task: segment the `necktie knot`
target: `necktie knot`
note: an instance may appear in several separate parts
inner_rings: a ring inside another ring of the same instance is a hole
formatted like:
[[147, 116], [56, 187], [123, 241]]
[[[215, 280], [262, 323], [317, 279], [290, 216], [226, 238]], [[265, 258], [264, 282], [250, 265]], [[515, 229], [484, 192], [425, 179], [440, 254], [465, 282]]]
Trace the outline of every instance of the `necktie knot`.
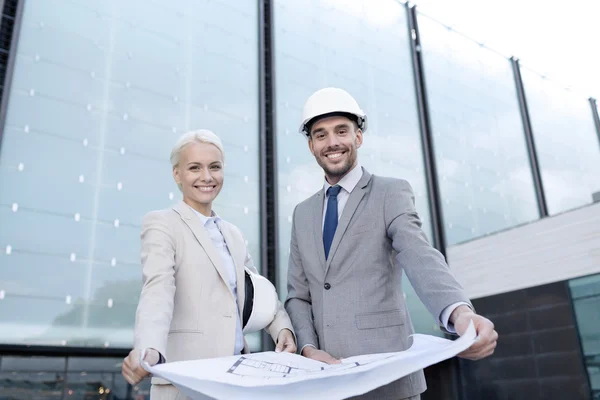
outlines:
[[331, 186], [327, 191], [328, 196], [333, 197], [337, 197], [341, 189], [341, 186], [337, 185], [333, 186]]

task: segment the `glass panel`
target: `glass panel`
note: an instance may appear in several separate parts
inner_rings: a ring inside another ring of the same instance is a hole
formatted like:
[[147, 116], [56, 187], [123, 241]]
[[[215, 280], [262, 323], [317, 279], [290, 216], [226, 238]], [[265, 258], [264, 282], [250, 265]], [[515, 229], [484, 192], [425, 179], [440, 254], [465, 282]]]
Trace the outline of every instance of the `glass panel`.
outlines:
[[593, 394], [593, 398], [600, 398], [600, 274], [576, 279], [570, 281], [571, 294], [573, 301], [582, 348]]
[[46, 372], [42, 371], [36, 372], [25, 372], [13, 371], [11, 372], [0, 372], [0, 392], [3, 399], [20, 400], [59, 400], [63, 399], [64, 385], [64, 372]]
[[[260, 269], [258, 100], [258, 8], [256, 2], [197, 0], [178, 1], [58, 0], [51, 2], [25, 2], [0, 156], [0, 342], [5, 343], [115, 347], [131, 347], [135, 310], [141, 283], [139, 238], [141, 217], [151, 210], [169, 207], [181, 198], [170, 172], [169, 152], [178, 137], [188, 129], [209, 128], [222, 138], [226, 151], [226, 186], [215, 203], [215, 211], [242, 230], [256, 265]], [[81, 382], [77, 396], [91, 390], [89, 376]], [[103, 376], [92, 381], [104, 383]], [[260, 345], [255, 336], [251, 343]]]
[[[115, 400], [134, 399], [129, 395], [130, 387], [121, 375], [122, 358], [53, 357], [5, 356], [0, 359], [0, 392], [4, 398], [17, 399], [96, 399]], [[143, 380], [133, 391], [138, 398], [148, 398], [150, 379]]]
[[67, 373], [66, 392], [68, 396], [67, 398], [73, 398], [106, 400], [110, 399], [113, 378], [116, 374], [81, 372], [77, 373]]
[[585, 97], [562, 87], [523, 67], [522, 76], [541, 174], [549, 213], [555, 214], [584, 205], [593, 203], [592, 194], [600, 190], [600, 145], [595, 128], [590, 104]]
[[106, 399], [109, 400], [127, 398], [128, 390], [128, 385], [121, 374], [122, 358], [103, 358], [81, 357], [70, 357], [67, 363], [66, 398]]
[[131, 398], [135, 400], [150, 400], [151, 378], [146, 378], [141, 382], [137, 385], [132, 388], [132, 394]]
[[447, 244], [451, 245], [534, 220], [539, 217], [533, 182], [511, 66], [508, 60], [452, 31], [423, 15], [417, 15], [423, 49], [423, 59], [442, 202]]
[[[323, 173], [309, 151], [304, 137], [298, 133], [303, 104], [314, 91], [327, 86], [341, 87], [350, 92], [369, 116], [369, 126], [359, 153], [359, 162], [372, 174], [407, 179], [415, 190], [416, 204], [427, 234], [431, 236], [430, 219], [413, 79], [406, 12], [403, 5], [394, 0], [356, 1], [313, 0], [306, 2], [291, 2], [279, 0], [274, 2], [275, 28], [276, 106], [279, 227], [279, 289], [282, 299], [286, 296], [286, 284], [292, 214], [295, 206], [321, 188], [323, 184]], [[423, 311], [422, 306], [405, 279], [409, 306], [415, 319], [417, 330], [429, 333], [433, 324], [432, 316], [424, 316], [429, 322], [421, 324], [417, 316]]]
[[129, 395], [130, 388], [121, 374], [122, 358], [88, 358], [70, 357], [66, 359], [59, 357], [13, 357], [5, 356], [1, 358], [0, 381], [0, 392], [5, 398], [16, 399], [92, 399], [120, 400], [138, 398], [149, 398], [150, 378], [146, 379], [132, 390], [136, 397]]
[[36, 356], [32, 357], [12, 356], [4, 356], [1, 358], [0, 369], [1, 372], [11, 372], [15, 371], [28, 372], [38, 371], [55, 372], [64, 372], [66, 365], [66, 359], [61, 357], [42, 357]]

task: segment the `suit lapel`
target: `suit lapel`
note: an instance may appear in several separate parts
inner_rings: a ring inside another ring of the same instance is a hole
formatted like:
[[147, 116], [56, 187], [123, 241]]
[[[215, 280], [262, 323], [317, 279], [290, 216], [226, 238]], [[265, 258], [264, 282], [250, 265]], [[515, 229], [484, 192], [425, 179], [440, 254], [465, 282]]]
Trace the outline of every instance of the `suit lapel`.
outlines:
[[[366, 170], [363, 170], [363, 175], [356, 186], [352, 191], [344, 208], [340, 219], [339, 220], [330, 249], [329, 256], [326, 262], [325, 273], [327, 274], [329, 267], [343, 236], [357, 208], [367, 191], [367, 187], [370, 180], [371, 176]], [[324, 248], [322, 244], [320, 248]]]
[[310, 208], [312, 211], [311, 219], [310, 222], [313, 228], [313, 236], [315, 240], [315, 247], [317, 252], [317, 256], [321, 264], [325, 267], [325, 255], [323, 241], [323, 190], [321, 190], [313, 196], [311, 200], [311, 204]]
[[219, 226], [223, 235], [234, 264], [236, 272], [237, 288], [237, 303], [240, 314], [240, 317], [243, 313], [243, 307], [245, 296], [245, 280], [244, 263], [246, 255], [244, 250], [245, 248], [245, 244], [236, 239], [228, 225], [228, 224], [221, 222]]
[[182, 201], [173, 207], [173, 208], [181, 217], [183, 221], [190, 229], [202, 247], [228, 289], [229, 289], [229, 281], [228, 276], [222, 263], [221, 259], [205, 229], [202, 225], [200, 219], [188, 205]]

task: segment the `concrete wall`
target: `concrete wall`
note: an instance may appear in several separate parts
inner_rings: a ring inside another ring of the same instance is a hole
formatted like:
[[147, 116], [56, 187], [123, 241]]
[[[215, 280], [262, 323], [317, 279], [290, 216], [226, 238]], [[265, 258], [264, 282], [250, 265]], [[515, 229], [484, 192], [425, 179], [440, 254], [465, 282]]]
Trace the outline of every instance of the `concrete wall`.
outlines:
[[560, 281], [591, 274], [600, 273], [600, 203], [597, 203], [479, 239], [467, 243], [449, 247], [447, 251], [448, 261], [457, 278], [464, 286], [471, 298], [477, 298]]

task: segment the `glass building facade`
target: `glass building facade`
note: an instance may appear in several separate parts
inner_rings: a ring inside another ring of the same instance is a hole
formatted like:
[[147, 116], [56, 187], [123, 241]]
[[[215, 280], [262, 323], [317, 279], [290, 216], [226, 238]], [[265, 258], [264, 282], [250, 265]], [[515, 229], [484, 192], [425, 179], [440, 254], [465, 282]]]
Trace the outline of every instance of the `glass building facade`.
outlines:
[[[277, 155], [278, 186], [279, 278], [280, 296], [285, 297], [292, 216], [295, 206], [322, 188], [324, 183], [324, 176], [308, 148], [307, 140], [298, 132], [303, 104], [313, 92], [325, 86], [343, 87], [360, 100], [360, 104], [369, 117], [369, 126], [360, 150], [359, 161], [364, 168], [374, 174], [408, 179], [413, 187], [417, 209], [423, 221], [424, 230], [430, 235], [431, 231], [425, 170], [422, 152], [410, 50], [410, 40], [405, 6], [394, 0], [380, 1], [378, 9], [371, 7], [368, 0], [347, 3], [342, 1], [312, 1], [308, 7], [304, 2], [274, 1], [275, 43]], [[411, 299], [408, 303], [417, 324], [424, 332], [441, 334], [435, 322], [418, 299], [408, 280], [403, 278], [404, 290]]]
[[260, 267], [258, 131], [258, 10], [255, 3], [191, 1], [177, 3], [132, 1], [65, 1], [51, 2], [27, 1], [24, 5], [2, 139], [0, 181], [2, 262], [0, 316], [0, 342], [14, 344], [129, 348], [131, 344], [135, 310], [140, 289], [139, 237], [141, 216], [154, 209], [166, 208], [181, 197], [171, 175], [169, 152], [177, 138], [187, 130], [207, 126], [219, 134], [225, 144], [227, 164], [225, 186], [214, 207], [221, 216], [239, 226], [246, 236], [250, 252]]
[[[132, 345], [134, 318], [141, 285], [139, 225], [146, 212], [169, 207], [181, 199], [171, 175], [169, 153], [176, 139], [189, 129], [210, 128], [222, 138], [226, 152], [225, 185], [214, 206], [220, 216], [241, 228], [258, 269], [275, 281], [282, 300], [285, 295], [293, 207], [322, 188], [323, 175], [298, 130], [303, 103], [312, 92], [327, 85], [348, 89], [370, 117], [358, 160], [370, 173], [409, 180], [415, 192], [415, 201], [426, 235], [440, 249], [591, 204], [593, 193], [600, 192], [600, 136], [589, 100], [522, 67], [516, 79], [510, 60], [396, 0], [240, 0], [127, 0], [5, 0], [1, 28], [11, 34], [1, 45], [4, 80], [0, 134], [0, 398], [93, 398], [106, 399], [147, 398], [149, 382], [131, 388], [120, 376], [120, 361]], [[569, 281], [591, 391], [600, 392], [598, 356], [600, 328], [598, 275]], [[417, 332], [443, 335], [405, 278], [403, 287]], [[264, 257], [269, 226], [262, 223], [265, 215], [278, 217], [274, 222], [276, 263], [268, 266]], [[519, 103], [518, 83], [524, 88], [527, 110]], [[248, 338], [254, 350], [262, 348], [259, 335]], [[549, 213], [540, 213], [540, 189]], [[274, 182], [264, 179], [264, 170], [273, 172]], [[441, 231], [446, 243], [437, 241], [435, 231]], [[536, 157], [531, 158], [528, 141], [533, 143]], [[536, 172], [541, 176], [541, 186], [535, 184]]]
[[436, 162], [445, 229], [448, 246], [534, 220], [539, 218], [531, 170], [528, 157], [516, 90], [509, 60], [426, 17], [419, 14], [418, 19], [422, 45]]
[[556, 84], [533, 72], [523, 68], [522, 73], [534, 138], [542, 176], [543, 185], [549, 212], [552, 215], [589, 204], [592, 193], [600, 191], [600, 153], [598, 149], [598, 138], [593, 120], [590, 116], [590, 103], [578, 94]]

